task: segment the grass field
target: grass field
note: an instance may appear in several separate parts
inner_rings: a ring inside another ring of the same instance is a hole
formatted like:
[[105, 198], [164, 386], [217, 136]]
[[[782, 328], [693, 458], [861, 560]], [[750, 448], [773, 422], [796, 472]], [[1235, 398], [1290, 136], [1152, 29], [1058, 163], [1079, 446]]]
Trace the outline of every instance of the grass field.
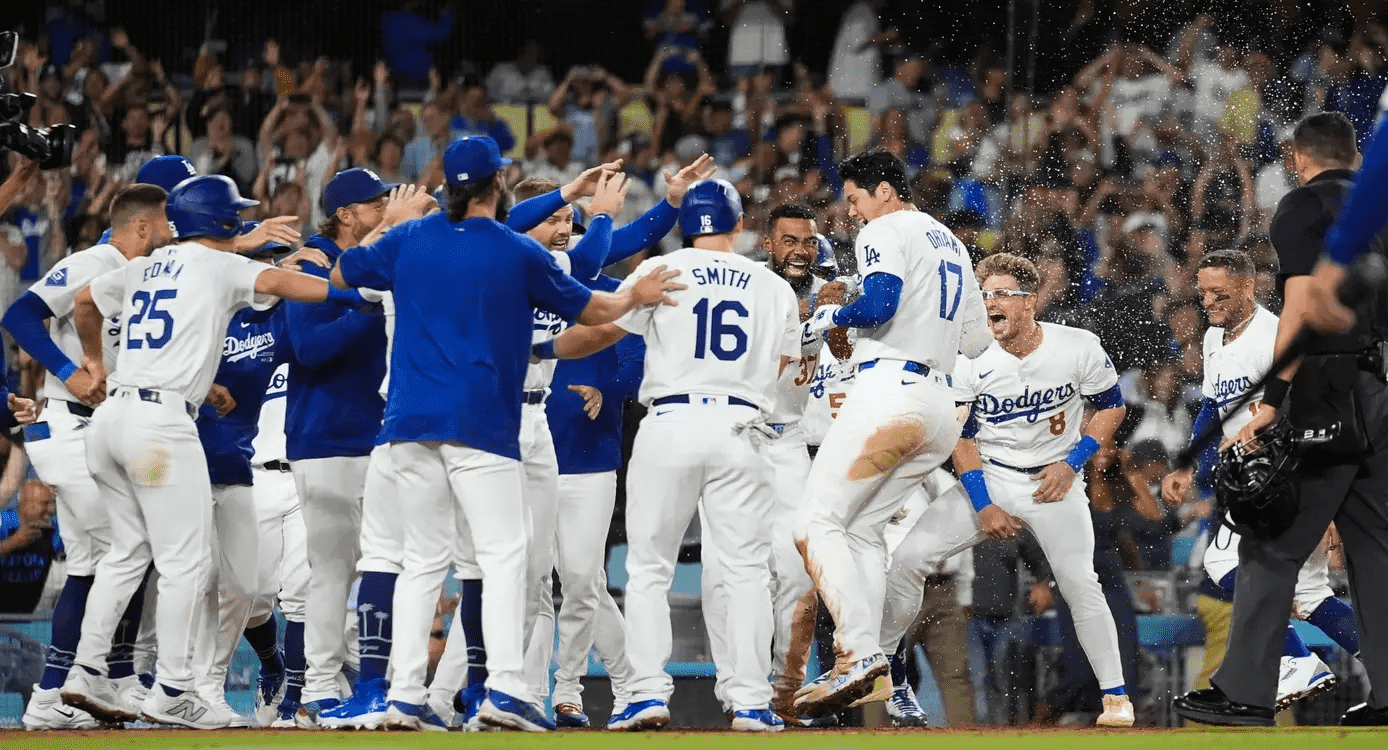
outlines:
[[514, 733], [457, 734], [347, 733], [248, 730], [215, 732], [136, 730], [105, 732], [64, 732], [30, 733], [0, 730], [0, 746], [7, 750], [118, 750], [123, 748], [160, 750], [216, 748], [342, 748], [420, 750], [454, 748], [515, 750], [540, 747], [561, 750], [729, 750], [733, 745], [761, 750], [972, 750], [976, 749], [1051, 750], [1265, 750], [1274, 745], [1351, 750], [1388, 747], [1388, 730], [1324, 728], [1257, 729], [1023, 730], [888, 730], [788, 731], [773, 735], [736, 735], [726, 732], [669, 732], [630, 734], [590, 731], [541, 735]]

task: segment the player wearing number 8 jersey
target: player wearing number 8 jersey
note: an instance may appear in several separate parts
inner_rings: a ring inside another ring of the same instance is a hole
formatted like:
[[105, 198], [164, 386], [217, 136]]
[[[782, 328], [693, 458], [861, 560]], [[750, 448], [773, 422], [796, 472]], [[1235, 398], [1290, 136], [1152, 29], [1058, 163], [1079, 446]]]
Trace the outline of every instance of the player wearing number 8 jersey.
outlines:
[[[1113, 366], [1094, 333], [1070, 327], [1037, 322], [1034, 317], [1038, 274], [1032, 262], [1006, 253], [985, 258], [978, 270], [995, 344], [973, 361], [963, 363], [955, 372], [958, 389], [972, 401], [972, 411], [953, 459], [986, 534], [996, 539], [1015, 536], [1019, 520], [1031, 527], [1055, 573], [1056, 583], [1072, 609], [1076, 633], [1103, 691], [1104, 711], [1097, 722], [1102, 726], [1130, 726], [1134, 719], [1131, 703], [1126, 695], [1116, 627], [1094, 568], [1094, 537], [1083, 476], [1084, 466], [1104, 441], [1110, 440], [1126, 411]], [[1080, 430], [1087, 403], [1095, 411], [1082, 435]]]

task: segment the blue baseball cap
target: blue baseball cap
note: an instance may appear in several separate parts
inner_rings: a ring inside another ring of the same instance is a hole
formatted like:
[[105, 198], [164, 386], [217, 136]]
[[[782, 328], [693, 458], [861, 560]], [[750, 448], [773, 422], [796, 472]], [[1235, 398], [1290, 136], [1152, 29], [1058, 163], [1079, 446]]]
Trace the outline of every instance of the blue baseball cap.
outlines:
[[156, 185], [169, 192], [182, 181], [193, 177], [197, 174], [192, 164], [184, 157], [177, 155], [166, 155], [153, 158], [141, 166], [136, 177], [137, 183]]
[[503, 168], [512, 163], [510, 159], [502, 157], [498, 145], [492, 138], [485, 136], [467, 136], [451, 142], [445, 151], [443, 161], [447, 184], [460, 185], [475, 183], [491, 177]]
[[331, 216], [340, 208], [353, 204], [371, 201], [389, 192], [399, 185], [384, 183], [373, 171], [362, 168], [352, 168], [338, 173], [324, 186], [321, 198], [322, 207], [326, 215]]

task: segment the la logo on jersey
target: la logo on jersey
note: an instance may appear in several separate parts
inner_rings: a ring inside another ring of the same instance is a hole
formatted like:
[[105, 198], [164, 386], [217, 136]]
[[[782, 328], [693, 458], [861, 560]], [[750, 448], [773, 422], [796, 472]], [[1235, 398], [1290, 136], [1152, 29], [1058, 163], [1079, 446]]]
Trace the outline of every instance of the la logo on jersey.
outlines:
[[67, 278], [68, 276], [66, 267], [55, 270], [46, 277], [45, 282], [45, 286], [54, 287], [65, 287], [67, 284]]

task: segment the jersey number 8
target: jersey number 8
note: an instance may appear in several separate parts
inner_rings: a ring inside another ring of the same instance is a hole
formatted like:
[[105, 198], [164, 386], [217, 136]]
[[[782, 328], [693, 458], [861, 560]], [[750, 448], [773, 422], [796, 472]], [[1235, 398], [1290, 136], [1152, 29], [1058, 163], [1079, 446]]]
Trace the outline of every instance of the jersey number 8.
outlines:
[[[155, 290], [152, 295], [146, 291], [137, 291], [132, 296], [132, 304], [137, 308], [130, 318], [127, 325], [127, 349], [138, 350], [147, 345], [151, 349], [161, 349], [168, 343], [172, 336], [174, 321], [168, 311], [159, 309], [159, 302], [176, 298], [177, 290], [171, 289]], [[151, 325], [154, 320], [160, 323], [157, 337], [142, 329]], [[136, 335], [138, 328], [143, 336]]]
[[[718, 360], [731, 361], [739, 359], [746, 353], [748, 346], [748, 335], [735, 320], [748, 317], [748, 312], [745, 306], [738, 301], [728, 300], [721, 301], [712, 307], [711, 315], [709, 300], [704, 298], [694, 305], [693, 310], [697, 320], [696, 327], [696, 337], [694, 357], [698, 359], [706, 359], [706, 351], [711, 352]], [[730, 321], [725, 318], [731, 312], [734, 316], [734, 321]], [[727, 338], [731, 338], [731, 346], [724, 346]]]

